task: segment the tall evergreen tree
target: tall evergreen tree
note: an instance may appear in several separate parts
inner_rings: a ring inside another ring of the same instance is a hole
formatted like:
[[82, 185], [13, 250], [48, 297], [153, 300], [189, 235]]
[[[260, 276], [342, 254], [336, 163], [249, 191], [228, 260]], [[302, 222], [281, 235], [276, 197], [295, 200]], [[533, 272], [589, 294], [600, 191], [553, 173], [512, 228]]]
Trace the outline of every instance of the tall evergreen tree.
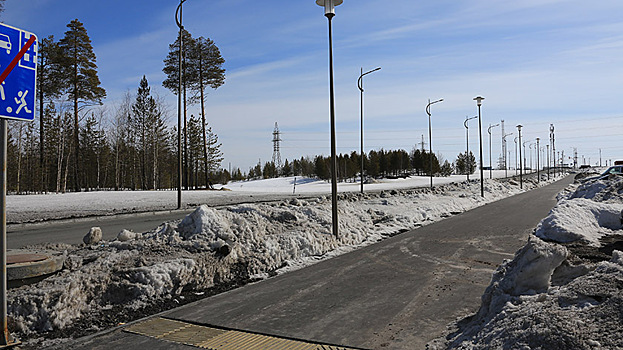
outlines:
[[206, 171], [210, 172], [214, 172], [220, 167], [223, 160], [223, 153], [221, 149], [222, 145], [218, 140], [218, 136], [212, 132], [211, 126], [208, 126], [206, 133], [207, 154]]
[[101, 104], [102, 99], [106, 97], [106, 92], [100, 85], [100, 81], [97, 74], [96, 55], [94, 54], [90, 39], [84, 26], [78, 19], [74, 19], [67, 25], [68, 29], [58, 44], [62, 56], [61, 63], [61, 75], [63, 92], [67, 94], [68, 98], [73, 104], [74, 130], [74, 144], [75, 148], [74, 155], [74, 187], [76, 191], [80, 191], [80, 180], [79, 176], [80, 172], [79, 123], [79, 110], [85, 106], [94, 104]]
[[134, 137], [133, 143], [137, 150], [139, 156], [140, 182], [140, 187], [144, 189], [157, 188], [158, 178], [159, 178], [160, 152], [165, 148], [166, 128], [161, 104], [151, 94], [149, 85], [145, 75], [140, 82], [135, 101], [132, 105], [132, 112], [130, 118], [129, 125]]
[[202, 37], [190, 41], [186, 65], [190, 78], [188, 84], [194, 94], [191, 98], [191, 102], [195, 102], [199, 99], [201, 110], [203, 137], [204, 168], [206, 179], [206, 183], [210, 184], [209, 175], [209, 166], [210, 160], [208, 152], [208, 147], [207, 126], [205, 112], [205, 89], [209, 87], [216, 89], [224, 84], [225, 78], [225, 69], [221, 67], [225, 61], [222, 57], [218, 48], [211, 39]]
[[51, 102], [52, 99], [59, 96], [61, 91], [60, 74], [60, 58], [58, 44], [54, 41], [54, 37], [51, 35], [40, 41], [39, 46], [37, 74], [37, 89], [39, 101], [39, 137], [40, 151], [39, 155], [40, 159], [41, 179], [41, 190], [46, 192], [46, 179], [47, 175], [46, 168], [44, 161], [45, 129], [45, 124], [44, 115], [46, 102]]
[[135, 143], [137, 146], [140, 159], [140, 189], [147, 189], [147, 161], [148, 147], [147, 143], [148, 139], [148, 124], [155, 106], [155, 102], [150, 95], [150, 88], [147, 80], [144, 75], [139, 84], [138, 90], [134, 104], [132, 105], [131, 126], [136, 139]]

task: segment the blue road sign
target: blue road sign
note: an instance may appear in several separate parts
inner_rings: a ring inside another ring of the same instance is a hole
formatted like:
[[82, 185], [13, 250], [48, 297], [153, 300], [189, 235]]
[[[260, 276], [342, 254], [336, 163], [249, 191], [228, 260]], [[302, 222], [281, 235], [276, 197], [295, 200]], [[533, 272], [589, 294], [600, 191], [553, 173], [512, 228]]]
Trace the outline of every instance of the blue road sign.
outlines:
[[0, 117], [12, 119], [33, 121], [35, 114], [36, 82], [36, 74], [38, 54], [38, 44], [36, 36], [32, 33], [0, 23]]

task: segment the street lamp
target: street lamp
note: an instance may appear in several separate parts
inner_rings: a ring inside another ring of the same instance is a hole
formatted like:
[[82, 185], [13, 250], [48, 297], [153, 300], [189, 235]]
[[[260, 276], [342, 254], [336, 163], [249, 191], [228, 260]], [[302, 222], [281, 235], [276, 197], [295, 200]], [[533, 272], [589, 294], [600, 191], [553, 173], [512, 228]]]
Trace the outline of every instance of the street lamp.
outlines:
[[472, 119], [478, 118], [478, 116], [474, 116], [470, 118], [470, 117], [466, 116], [466, 118], [464, 122], [464, 125], [466, 129], [466, 143], [467, 147], [466, 152], [466, 157], [467, 172], [466, 170], [467, 176], [467, 181], [469, 181], [469, 176], [471, 172], [471, 159], [469, 156], [469, 134], [468, 121]]
[[477, 102], [478, 110], [479, 130], [480, 156], [480, 169], [481, 191], [481, 196], [484, 197], [484, 178], [483, 171], [482, 138], [482, 129], [481, 110], [482, 100], [483, 102], [484, 98], [480, 96], [478, 96], [473, 99]]
[[178, 118], [177, 132], [178, 134], [178, 179], [177, 202], [177, 209], [181, 209], [182, 195], [182, 149], [181, 140], [182, 136], [181, 132], [182, 118], [182, 62], [183, 40], [183, 30], [184, 28], [182, 22], [182, 4], [187, 0], [181, 0], [177, 7], [175, 17], [176, 23], [179, 29], [179, 45], [178, 68]]
[[550, 155], [549, 150], [550, 144], [546, 145], [547, 153], [547, 172], [548, 180], [550, 180]]
[[514, 138], [515, 148], [515, 166], [516, 174], [514, 175], [517, 175], [518, 171], [518, 163], [517, 152], [517, 148], [518, 138], [516, 137]]
[[532, 153], [533, 155], [532, 149], [533, 143], [529, 143], [529, 159], [530, 171], [532, 174], [534, 167], [533, 169]]
[[363, 111], [364, 107], [363, 100], [363, 91], [364, 93], [363, 84], [363, 76], [382, 69], [379, 67], [375, 69], [364, 73], [363, 72], [363, 68], [361, 68], [361, 74], [358, 80], [358, 87], [360, 91], [360, 95], [361, 107], [360, 106], [361, 114], [361, 121], [360, 125], [361, 129], [361, 193], [364, 193], [363, 187], [364, 179], [364, 160], [363, 131]]
[[331, 141], [331, 168], [332, 182], [331, 186], [332, 196], [332, 223], [333, 233], [337, 239], [338, 235], [338, 222], [337, 199], [337, 176], [336, 172], [337, 168], [336, 159], [336, 146], [335, 123], [335, 109], [334, 86], [333, 61], [332, 28], [332, 19], [335, 15], [335, 7], [343, 3], [343, 0], [316, 0], [316, 4], [325, 8], [325, 16], [328, 20], [329, 55], [330, 104]]
[[537, 183], [540, 183], [540, 160], [539, 156], [540, 148], [539, 141], [540, 143], [540, 138], [538, 137], [536, 138], [537, 146], [536, 144], [537, 156], [536, 162], [537, 172]]
[[530, 142], [528, 141], [524, 141], [522, 145], [523, 145], [523, 149], [524, 153], [523, 157], [523, 162], [524, 170], [525, 170], [529, 169], [526, 167], [528, 157], [527, 159], [526, 146], [526, 144]]
[[522, 158], [521, 147], [522, 143], [521, 138], [521, 131], [522, 125], [517, 125], [518, 130], [518, 134], [519, 140], [518, 139], [519, 151], [519, 158], [520, 178], [520, 187], [522, 190], [523, 186], [523, 179], [522, 181], [523, 175], [523, 171]]
[[499, 122], [498, 124], [492, 125], [490, 124], [488, 128], [489, 140], [490, 166], [490, 179], [492, 179], [492, 134], [491, 129], [500, 125]]
[[430, 184], [431, 190], [433, 187], [433, 163], [432, 142], [432, 138], [431, 119], [430, 106], [433, 104], [444, 101], [441, 99], [431, 102], [429, 98], [428, 103], [426, 109], [426, 113], [428, 114], [429, 128], [429, 140], [430, 152], [429, 156], [430, 162]]

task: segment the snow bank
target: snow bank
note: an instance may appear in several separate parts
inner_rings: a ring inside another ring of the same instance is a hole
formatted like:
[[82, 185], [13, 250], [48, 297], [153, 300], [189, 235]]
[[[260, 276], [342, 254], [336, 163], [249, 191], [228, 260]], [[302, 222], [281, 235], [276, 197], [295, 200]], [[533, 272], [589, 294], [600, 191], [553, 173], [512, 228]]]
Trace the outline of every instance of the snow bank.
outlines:
[[622, 229], [621, 212], [623, 205], [617, 204], [595, 202], [591, 200], [582, 198], [572, 198], [574, 199], [564, 200], [557, 205], [543, 221], [537, 226], [536, 235], [541, 238], [552, 241], [563, 243], [581, 240], [585, 241], [595, 246], [600, 246], [600, 238], [606, 235], [613, 234]]
[[240, 204], [217, 209], [202, 205], [181, 221], [165, 223], [151, 232], [137, 233], [122, 231], [114, 242], [103, 242], [90, 246], [46, 245], [45, 249], [67, 251], [67, 264], [63, 271], [36, 284], [9, 290], [9, 315], [14, 326], [26, 336], [46, 331], [66, 328], [76, 320], [86, 320], [86, 324], [94, 324], [105, 310], [130, 313], [135, 310], [182, 298], [184, 293], [200, 293], [216, 285], [287, 271], [375, 242], [394, 234], [421, 226], [536, 186], [528, 182], [524, 183], [524, 190], [520, 190], [517, 183], [486, 180], [486, 198], [480, 197], [480, 183], [455, 183], [428, 189], [392, 190], [373, 193], [348, 193], [339, 195], [339, 239], [331, 233], [331, 201], [329, 195], [311, 199], [290, 199], [268, 203]]
[[[559, 198], [559, 203], [538, 226], [534, 237], [508, 261], [499, 266], [493, 275], [491, 283], [482, 296], [482, 303], [478, 313], [450, 326], [455, 331], [445, 337], [437, 339], [428, 344], [430, 349], [617, 349], [623, 348], [623, 328], [621, 321], [623, 306], [623, 253], [614, 249], [610, 260], [594, 263], [581, 260], [574, 254], [588, 247], [602, 248], [601, 238], [607, 235], [622, 235], [620, 213], [623, 202], [620, 196], [623, 180], [614, 178], [609, 180], [574, 185]], [[576, 243], [567, 247], [558, 243], [572, 242]]]
[[595, 246], [600, 246], [599, 240], [604, 236], [619, 233], [623, 226], [622, 216], [623, 212], [623, 177], [613, 177], [606, 180], [588, 181], [581, 184], [572, 186], [570, 190], [558, 197], [559, 203], [541, 223], [537, 226], [536, 235], [547, 240], [563, 243], [581, 240]]
[[[173, 210], [177, 208], [176, 191], [166, 190], [162, 191], [95, 191], [59, 194], [7, 195], [7, 222], [11, 224], [43, 221], [53, 219], [62, 219], [130, 213]], [[288, 198], [302, 196], [321, 196], [331, 193], [331, 183], [326, 181], [302, 177], [284, 177], [282, 178], [232, 182], [226, 186], [216, 185], [217, 191], [194, 190], [182, 191], [182, 208], [193, 208], [203, 204], [214, 206], [243, 203], [272, 201], [281, 198]], [[366, 185], [366, 191], [375, 191], [427, 187], [430, 180], [427, 176], [414, 176], [404, 179], [387, 179], [375, 181], [375, 183]], [[449, 177], [434, 177], [434, 185], [438, 186], [452, 182], [465, 182], [465, 176], [453, 175]], [[361, 185], [357, 182], [338, 182], [338, 192], [359, 192]], [[494, 178], [504, 177], [505, 171], [496, 170], [492, 172]], [[476, 172], [470, 178], [477, 179], [480, 173]]]
[[606, 202], [623, 204], [623, 177], [617, 176], [601, 180], [588, 181], [581, 184], [568, 196], [568, 199], [581, 198], [590, 199], [599, 202]]

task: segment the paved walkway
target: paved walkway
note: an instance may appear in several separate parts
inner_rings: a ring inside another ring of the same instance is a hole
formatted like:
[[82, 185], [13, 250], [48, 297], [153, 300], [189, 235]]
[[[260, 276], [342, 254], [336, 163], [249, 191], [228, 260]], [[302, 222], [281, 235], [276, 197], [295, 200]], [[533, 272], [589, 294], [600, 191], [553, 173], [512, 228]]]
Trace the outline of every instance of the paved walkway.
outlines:
[[[317, 342], [369, 349], [424, 349], [427, 342], [443, 334], [447, 325], [453, 321], [476, 312], [480, 304], [480, 297], [489, 283], [493, 271], [503, 260], [512, 258], [516, 250], [523, 246], [534, 228], [555, 204], [555, 195], [572, 181], [571, 176], [563, 180], [545, 187], [492, 203], [430, 225], [399, 235], [381, 242], [312, 266], [193, 303], [164, 313], [160, 316], [201, 325], [207, 325]], [[117, 348], [188, 349], [192, 347], [178, 343], [117, 330], [81, 339], [65, 347], [75, 349], [113, 349]]]

